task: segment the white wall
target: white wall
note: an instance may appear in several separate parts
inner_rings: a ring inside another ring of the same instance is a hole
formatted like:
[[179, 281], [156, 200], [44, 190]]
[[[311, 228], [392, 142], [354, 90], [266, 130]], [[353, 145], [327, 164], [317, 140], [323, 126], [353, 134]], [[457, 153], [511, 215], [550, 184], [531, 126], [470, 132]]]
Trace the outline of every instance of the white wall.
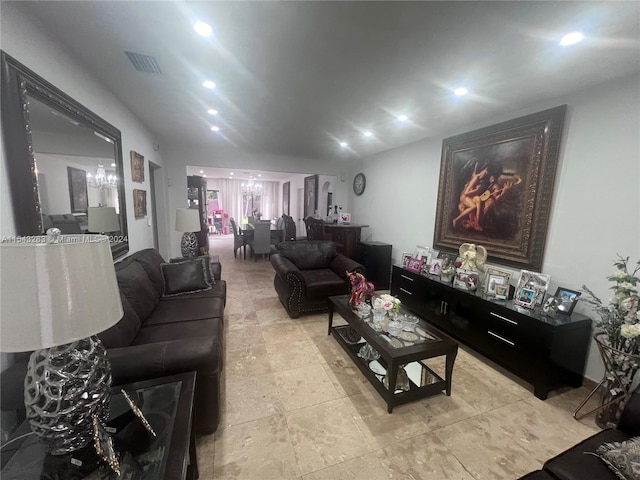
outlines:
[[[2, 2], [0, 6], [1, 10], [0, 48], [121, 131], [126, 203], [130, 252], [153, 246], [152, 228], [147, 224], [151, 217], [151, 208], [148, 204], [148, 216], [143, 219], [135, 220], [133, 214], [133, 188], [148, 190], [147, 199], [150, 199], [148, 160], [160, 166], [165, 165], [161, 156], [152, 146], [157, 142], [146, 128], [109, 89], [104, 86], [68, 53], [68, 48], [45, 34], [44, 28], [35, 20], [26, 17], [20, 8], [19, 2], [12, 3]], [[5, 168], [3, 150], [2, 171], [0, 188], [2, 192], [0, 207], [2, 235], [10, 235], [14, 233], [10, 200], [5, 192], [9, 191]], [[130, 150], [134, 150], [145, 157], [145, 183], [135, 183], [131, 181]], [[158, 208], [161, 247], [166, 241], [166, 212]]]
[[[631, 256], [633, 262], [640, 257], [640, 77], [635, 75], [549, 101], [474, 125], [461, 126], [443, 137], [448, 137], [566, 103], [568, 107], [565, 123], [542, 271], [551, 275], [551, 293], [559, 284], [575, 290], [586, 284], [604, 298], [608, 298], [608, 283], [605, 278], [613, 269], [612, 263], [618, 253]], [[441, 138], [429, 139], [354, 162], [349, 179], [358, 171], [364, 172], [367, 178], [366, 192], [359, 198], [350, 193], [352, 212], [359, 222], [370, 224], [371, 238], [393, 244], [393, 261], [398, 262], [403, 251], [412, 252], [417, 244], [432, 245], [434, 232], [442, 142]], [[603, 369], [596, 347], [592, 344], [585, 376], [594, 380], [601, 379]], [[575, 310], [595, 317], [587, 306], [579, 302]]]

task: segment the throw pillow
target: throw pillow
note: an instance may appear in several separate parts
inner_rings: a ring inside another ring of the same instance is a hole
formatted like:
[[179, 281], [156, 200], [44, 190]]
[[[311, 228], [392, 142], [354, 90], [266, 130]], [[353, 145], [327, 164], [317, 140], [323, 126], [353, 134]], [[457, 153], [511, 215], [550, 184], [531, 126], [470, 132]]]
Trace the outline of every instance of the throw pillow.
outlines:
[[640, 437], [633, 437], [626, 441], [622, 442], [617, 442], [605, 443], [596, 449], [596, 454], [609, 468], [617, 477], [623, 480], [636, 480], [640, 479]]
[[173, 296], [194, 293], [209, 290], [213, 286], [208, 282], [207, 275], [208, 265], [204, 258], [196, 258], [177, 263], [165, 263], [161, 264], [165, 287], [163, 296]]
[[[206, 266], [205, 273], [207, 277], [207, 282], [214, 286], [216, 283], [215, 276], [211, 270], [212, 265], [211, 264], [211, 258], [207, 255], [205, 255], [194, 258], [200, 258], [205, 259], [205, 264]], [[194, 259], [192, 258], [178, 257], [174, 257], [169, 260], [170, 263], [180, 263]]]

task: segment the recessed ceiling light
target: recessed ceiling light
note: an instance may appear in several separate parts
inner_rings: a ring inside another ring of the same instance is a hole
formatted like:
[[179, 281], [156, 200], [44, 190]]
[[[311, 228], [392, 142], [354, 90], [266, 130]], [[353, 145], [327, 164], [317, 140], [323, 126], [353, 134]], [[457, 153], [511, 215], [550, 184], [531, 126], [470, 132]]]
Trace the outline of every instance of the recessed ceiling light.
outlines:
[[216, 85], [213, 81], [207, 80], [202, 83], [202, 84], [205, 88], [212, 89], [213, 89], [217, 86]]
[[256, 175], [259, 177], [261, 177], [261, 174]]
[[233, 176], [234, 174], [234, 172], [230, 172], [230, 175]]
[[217, 132], [221, 129], [219, 127], [214, 125], [215, 126], [211, 126], [210, 129], [215, 132]]
[[111, 167], [116, 167], [116, 165], [117, 164], [113, 163], [112, 162]]
[[468, 94], [468, 89], [464, 87], [459, 87], [454, 90], [454, 94], [458, 96], [463, 96], [467, 94]]
[[367, 131], [363, 132], [363, 134], [365, 137], [372, 137], [373, 135], [374, 134], [370, 131]]
[[193, 26], [194, 30], [200, 35], [206, 37], [210, 36], [212, 33], [212, 29], [207, 23], [201, 22], [196, 22]]
[[344, 142], [340, 142], [339, 145], [344, 148], [347, 147], [348, 147], [349, 144], [348, 143], [343, 141]]
[[398, 121], [403, 122], [407, 121], [408, 120], [408, 116], [404, 114], [401, 114], [396, 117]]
[[560, 41], [560, 45], [565, 46], [572, 45], [577, 43], [584, 39], [584, 35], [581, 32], [577, 31], [564, 35]]
[[213, 115], [217, 115], [218, 113], [218, 111], [214, 109], [209, 109], [207, 112], [208, 114]]

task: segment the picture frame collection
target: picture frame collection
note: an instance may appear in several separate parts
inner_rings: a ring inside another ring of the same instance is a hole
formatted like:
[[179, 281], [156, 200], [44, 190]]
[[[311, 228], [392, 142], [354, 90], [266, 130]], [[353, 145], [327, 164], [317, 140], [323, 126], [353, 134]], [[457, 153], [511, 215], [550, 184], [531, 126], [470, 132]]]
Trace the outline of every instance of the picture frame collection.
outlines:
[[[551, 279], [550, 275], [529, 270], [521, 270], [513, 294], [513, 303], [516, 307], [528, 309], [540, 308], [547, 315], [571, 315], [580, 297], [580, 292], [561, 286], [557, 287], [554, 296], [548, 293]], [[456, 253], [441, 251], [418, 244], [413, 252], [402, 252], [402, 267], [414, 273], [436, 277], [441, 275], [443, 267], [454, 264], [459, 259]], [[484, 273], [480, 273], [479, 279], [483, 281], [478, 287], [478, 291], [487, 297], [492, 297], [498, 300], [510, 300], [512, 278], [515, 274], [510, 271], [496, 266], [487, 266]], [[456, 277], [453, 283], [453, 287], [468, 290], [476, 286], [468, 284], [476, 282], [476, 279], [460, 279]]]

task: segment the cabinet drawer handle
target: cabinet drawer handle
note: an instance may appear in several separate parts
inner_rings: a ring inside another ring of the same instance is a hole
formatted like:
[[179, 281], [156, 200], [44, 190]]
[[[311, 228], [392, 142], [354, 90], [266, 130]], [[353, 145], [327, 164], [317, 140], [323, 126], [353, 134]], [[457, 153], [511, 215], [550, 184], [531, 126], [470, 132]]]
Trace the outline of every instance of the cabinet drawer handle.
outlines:
[[518, 324], [517, 322], [510, 319], [506, 317], [500, 315], [493, 312], [490, 312], [490, 316], [491, 315], [500, 319], [507, 322], [517, 326]]
[[413, 293], [405, 289], [400, 287], [399, 290], [409, 295], [413, 295]]
[[493, 331], [488, 331], [488, 334], [508, 344], [512, 346], [515, 346], [515, 343], [499, 335], [492, 332]]
[[402, 274], [401, 273], [401, 277], [412, 282], [414, 281], [414, 279], [409, 277]]

